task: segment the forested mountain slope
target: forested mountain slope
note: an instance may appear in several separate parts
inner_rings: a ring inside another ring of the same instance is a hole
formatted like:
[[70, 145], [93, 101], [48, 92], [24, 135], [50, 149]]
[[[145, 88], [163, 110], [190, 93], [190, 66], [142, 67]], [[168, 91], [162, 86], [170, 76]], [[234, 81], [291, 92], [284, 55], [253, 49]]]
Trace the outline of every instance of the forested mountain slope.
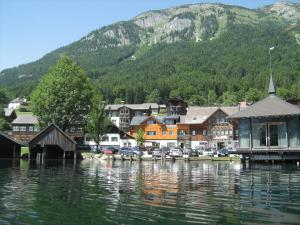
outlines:
[[15, 95], [29, 95], [42, 75], [55, 63], [61, 54], [67, 54], [84, 68], [90, 77], [97, 80], [98, 89], [111, 103], [123, 99], [127, 102], [134, 103], [164, 99], [173, 96], [181, 96], [192, 104], [233, 104], [238, 101], [245, 99], [252, 101], [264, 96], [264, 92], [268, 79], [269, 47], [275, 46], [273, 53], [274, 78], [279, 87], [280, 96], [289, 97], [300, 97], [300, 93], [298, 89], [300, 82], [300, 4], [281, 2], [254, 10], [233, 6], [217, 4], [208, 4], [186, 5], [168, 9], [143, 13], [128, 21], [116, 23], [91, 32], [78, 41], [49, 53], [38, 61], [1, 71], [0, 78], [0, 83]]

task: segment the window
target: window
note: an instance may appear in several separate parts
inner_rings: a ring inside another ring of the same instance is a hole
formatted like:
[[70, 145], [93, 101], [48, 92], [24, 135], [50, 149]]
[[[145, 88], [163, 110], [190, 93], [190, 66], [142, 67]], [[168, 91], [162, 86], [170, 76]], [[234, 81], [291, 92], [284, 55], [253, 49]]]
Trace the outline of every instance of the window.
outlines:
[[195, 136], [196, 135], [196, 131], [194, 130], [192, 130], [192, 135]]
[[109, 140], [108, 136], [103, 136], [101, 140], [101, 141], [105, 142], [109, 141]]
[[26, 126], [20, 126], [20, 131], [26, 131]]
[[166, 131], [162, 131], [162, 135], [166, 135], [168, 133]]
[[112, 120], [112, 123], [115, 124], [116, 124], [116, 120]]
[[13, 126], [13, 131], [19, 131], [19, 127], [17, 126]]
[[118, 137], [111, 137], [111, 142], [118, 142]]
[[135, 116], [141, 116], [142, 114], [142, 112], [140, 111], [135, 111]]
[[150, 124], [156, 124], [156, 120], [150, 119], [152, 120], [148, 120], [147, 123], [148, 124], [152, 125]]
[[118, 112], [116, 111], [112, 111], [111, 113], [111, 117], [118, 117]]
[[32, 131], [30, 132], [34, 131], [34, 127], [33, 126], [29, 126], [29, 131]]
[[170, 135], [174, 135], [174, 131], [172, 130], [170, 130]]
[[148, 130], [147, 135], [151, 136], [155, 136], [156, 135], [156, 131], [149, 131]]
[[203, 130], [203, 135], [206, 136], [207, 136], [207, 130]]

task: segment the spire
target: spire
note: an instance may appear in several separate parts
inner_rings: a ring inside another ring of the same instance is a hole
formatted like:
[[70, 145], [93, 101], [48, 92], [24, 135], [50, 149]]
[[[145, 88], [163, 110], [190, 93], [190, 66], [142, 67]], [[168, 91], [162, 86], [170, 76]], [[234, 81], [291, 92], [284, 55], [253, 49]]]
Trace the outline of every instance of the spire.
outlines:
[[269, 95], [275, 95], [276, 93], [276, 92], [273, 80], [272, 75], [270, 75], [269, 89], [268, 93], [269, 91]]
[[269, 48], [270, 64], [270, 75], [269, 90], [269, 94], [270, 96], [274, 96], [276, 93], [276, 92], [272, 76], [272, 62], [271, 51], [274, 50], [274, 47], [270, 47], [272, 48]]

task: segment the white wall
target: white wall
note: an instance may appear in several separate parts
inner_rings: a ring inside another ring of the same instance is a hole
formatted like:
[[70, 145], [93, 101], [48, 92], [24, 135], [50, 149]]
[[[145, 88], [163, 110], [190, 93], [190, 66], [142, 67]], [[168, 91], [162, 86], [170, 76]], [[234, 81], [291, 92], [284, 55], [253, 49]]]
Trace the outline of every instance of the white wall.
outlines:
[[8, 106], [9, 109], [16, 109], [20, 107], [22, 105], [19, 103], [9, 103]]
[[118, 117], [110, 117], [110, 119], [112, 122], [115, 121], [114, 123], [118, 128], [120, 123], [120, 118]]
[[177, 140], [147, 140], [147, 142], [144, 142], [144, 146], [152, 146], [152, 143], [159, 143], [160, 147], [163, 146], [168, 146], [168, 143], [172, 143], [176, 146], [174, 147], [178, 146]]
[[[121, 139], [119, 134], [113, 133], [109, 133], [105, 135], [108, 137], [108, 141], [101, 141], [100, 144], [102, 146], [117, 146], [122, 147], [126, 145], [128, 145], [129, 142], [131, 146], [136, 146], [136, 141], [133, 139]], [[89, 145], [96, 145], [96, 144], [93, 140], [87, 141], [86, 138], [87, 135], [85, 135], [84, 144]], [[116, 140], [118, 141], [114, 141], [114, 139]]]

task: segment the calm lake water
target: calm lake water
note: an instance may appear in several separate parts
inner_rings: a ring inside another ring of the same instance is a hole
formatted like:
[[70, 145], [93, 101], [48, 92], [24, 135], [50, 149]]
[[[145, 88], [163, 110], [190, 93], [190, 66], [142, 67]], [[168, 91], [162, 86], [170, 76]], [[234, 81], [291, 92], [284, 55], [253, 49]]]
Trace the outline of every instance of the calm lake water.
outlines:
[[35, 162], [1, 160], [0, 165], [0, 224], [51, 224], [55, 225], [66, 224], [74, 225], [105, 224], [121, 224], [125, 225], [146, 224], [170, 224], [174, 225], [193, 224], [300, 224], [300, 168], [295, 164], [291, 166], [285, 165], [268, 165], [264, 164], [244, 165], [237, 162], [167, 162], [163, 165], [159, 162], [116, 162], [94, 160], [94, 161], [85, 160], [74, 165], [72, 161], [63, 163], [59, 161], [47, 161], [42, 165]]

